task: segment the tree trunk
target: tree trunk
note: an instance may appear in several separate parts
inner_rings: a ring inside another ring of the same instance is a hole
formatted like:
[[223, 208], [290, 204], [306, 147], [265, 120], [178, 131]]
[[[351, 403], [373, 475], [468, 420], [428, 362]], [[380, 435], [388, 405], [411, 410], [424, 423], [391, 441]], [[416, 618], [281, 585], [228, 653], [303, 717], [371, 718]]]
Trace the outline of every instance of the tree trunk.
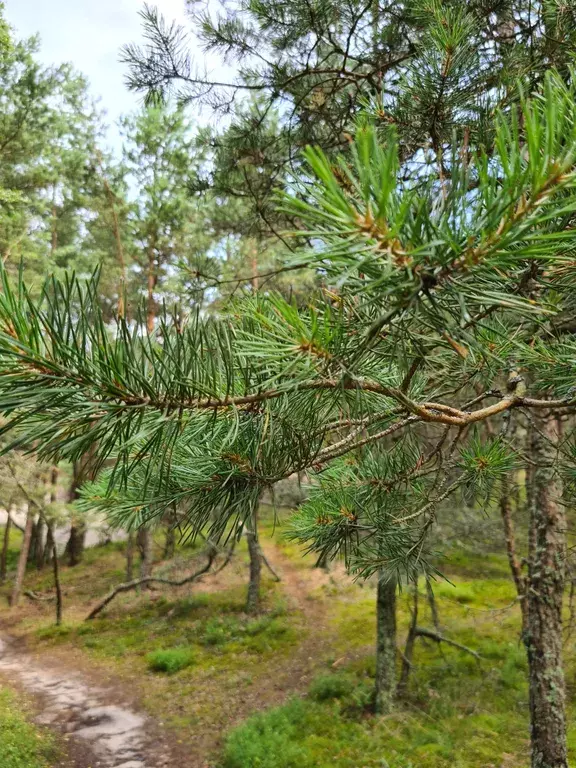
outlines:
[[[70, 531], [70, 535], [64, 552], [68, 555], [68, 564], [73, 567], [79, 564], [82, 560], [84, 551], [86, 530], [85, 524], [81, 521], [73, 520]], [[73, 466], [73, 473], [72, 482], [69, 490], [68, 499], [69, 503], [73, 503], [78, 497], [78, 489], [83, 481], [87, 479], [91, 476], [90, 468], [91, 450], [83, 458], [83, 462], [75, 462]]]
[[377, 714], [386, 714], [391, 710], [396, 686], [396, 671], [395, 667], [396, 655], [396, 581], [392, 579], [387, 579], [381, 571], [378, 576], [377, 597], [376, 677], [375, 686], [375, 710]]
[[10, 606], [16, 606], [18, 603], [24, 579], [30, 546], [34, 521], [32, 513], [28, 509], [24, 536], [19, 556], [16, 575], [10, 600]]
[[33, 521], [32, 526], [31, 532], [30, 543], [28, 549], [27, 563], [34, 563], [36, 559], [36, 548], [38, 525], [38, 521]]
[[62, 594], [59, 573], [59, 565], [56, 547], [55, 538], [52, 530], [52, 526], [48, 525], [48, 532], [47, 539], [49, 538], [52, 543], [52, 558], [54, 581], [56, 592], [56, 625], [60, 627], [62, 620]]
[[134, 536], [132, 532], [129, 532], [126, 547], [126, 581], [133, 581], [133, 568], [134, 546]]
[[156, 248], [156, 239], [153, 235], [148, 249], [147, 284], [147, 303], [146, 307], [147, 315], [147, 330], [149, 334], [153, 333], [155, 327], [156, 311], [156, 303], [154, 297], [154, 292], [158, 282]]
[[170, 523], [166, 529], [165, 544], [163, 556], [163, 559], [170, 559], [174, 557], [176, 545], [176, 533], [174, 529]]
[[39, 518], [36, 527], [35, 559], [37, 570], [41, 570], [44, 566], [44, 562], [45, 539], [44, 532], [45, 526], [42, 518]]
[[253, 531], [247, 531], [246, 535], [250, 560], [249, 582], [247, 595], [246, 610], [248, 614], [255, 614], [259, 612], [260, 608], [260, 590], [262, 563], [256, 531]]
[[7, 514], [7, 520], [4, 533], [2, 552], [0, 562], [0, 582], [2, 583], [6, 580], [7, 568], [7, 557], [9, 546], [10, 532], [12, 524], [12, 520], [9, 507]]
[[152, 548], [153, 538], [149, 529], [145, 528], [138, 529], [137, 537], [137, 541], [140, 552], [141, 563], [140, 564], [140, 578], [146, 578], [150, 576], [152, 572]]
[[555, 442], [558, 438], [558, 425], [556, 419], [536, 411], [533, 417], [534, 422], [531, 440], [531, 455], [534, 465], [531, 479], [530, 534], [531, 550], [529, 554], [525, 620], [523, 638], [527, 651], [529, 670], [529, 694], [531, 729], [531, 768], [567, 768], [565, 689], [562, 655], [562, 606], [565, 576], [566, 538], [566, 523], [564, 509], [560, 499], [562, 491], [561, 481], [554, 467], [556, 456]]
[[412, 611], [410, 624], [402, 660], [402, 665], [401, 674], [397, 690], [399, 696], [405, 696], [407, 692], [409, 678], [412, 667], [414, 647], [417, 636], [418, 608], [419, 607], [418, 600], [418, 580], [416, 579], [413, 585], [413, 590]]
[[82, 561], [85, 545], [86, 528], [84, 524], [76, 522], [72, 524], [68, 541], [66, 547], [66, 552], [68, 556], [68, 564], [72, 567], [76, 566]]
[[55, 549], [56, 544], [55, 543], [53, 531], [52, 526], [48, 526], [45, 545], [43, 555], [43, 560], [44, 564], [50, 564], [52, 559], [53, 553]]

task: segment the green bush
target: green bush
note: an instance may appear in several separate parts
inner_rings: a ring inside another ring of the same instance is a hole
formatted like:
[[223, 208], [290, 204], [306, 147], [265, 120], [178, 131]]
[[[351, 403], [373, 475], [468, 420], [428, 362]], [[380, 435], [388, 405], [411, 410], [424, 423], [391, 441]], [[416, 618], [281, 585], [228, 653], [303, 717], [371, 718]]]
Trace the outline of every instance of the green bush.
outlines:
[[320, 705], [294, 699], [284, 706], [251, 717], [242, 725], [232, 731], [227, 738], [224, 751], [223, 768], [317, 768], [315, 761], [308, 750], [301, 743], [307, 732], [315, 728], [310, 726], [316, 719], [325, 717], [324, 709]]
[[309, 692], [311, 697], [317, 701], [327, 701], [333, 699], [342, 699], [351, 696], [356, 685], [355, 679], [350, 675], [342, 673], [331, 674], [330, 673], [317, 676], [311, 683]]
[[158, 650], [150, 653], [146, 657], [149, 669], [156, 672], [162, 672], [168, 674], [174, 674], [179, 671], [190, 666], [194, 663], [194, 654], [189, 648], [173, 648], [169, 649]]

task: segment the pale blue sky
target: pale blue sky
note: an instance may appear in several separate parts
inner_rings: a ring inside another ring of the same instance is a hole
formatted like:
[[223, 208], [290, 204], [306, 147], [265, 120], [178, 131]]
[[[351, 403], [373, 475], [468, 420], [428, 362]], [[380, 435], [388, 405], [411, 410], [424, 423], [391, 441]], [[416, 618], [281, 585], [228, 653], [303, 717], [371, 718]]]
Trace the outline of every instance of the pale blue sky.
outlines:
[[[7, 21], [16, 29], [17, 36], [24, 38], [39, 32], [41, 39], [40, 59], [47, 64], [56, 64], [68, 61], [89, 78], [93, 95], [101, 98], [101, 106], [105, 108], [109, 122], [113, 123], [121, 115], [138, 107], [139, 97], [127, 91], [124, 85], [125, 66], [118, 62], [119, 49], [123, 44], [141, 40], [140, 19], [137, 12], [143, 7], [143, 0], [5, 0]], [[156, 0], [155, 4], [168, 19], [176, 19], [189, 28], [185, 13], [185, 0]], [[114, 130], [110, 136], [112, 143], [118, 144], [118, 134]]]

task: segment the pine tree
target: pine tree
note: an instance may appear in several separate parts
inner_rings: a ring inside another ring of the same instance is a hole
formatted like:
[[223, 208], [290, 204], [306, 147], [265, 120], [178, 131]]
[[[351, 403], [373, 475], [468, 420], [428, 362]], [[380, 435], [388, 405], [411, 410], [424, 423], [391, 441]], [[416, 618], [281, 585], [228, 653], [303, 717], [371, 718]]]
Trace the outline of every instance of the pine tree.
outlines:
[[[361, 123], [348, 160], [333, 161], [318, 150], [307, 151], [308, 168], [284, 206], [306, 223], [315, 246], [307, 255], [333, 287], [301, 308], [277, 296], [258, 295], [233, 307], [227, 317], [206, 319], [201, 313], [182, 326], [160, 316], [153, 336], [136, 336], [122, 317], [111, 335], [99, 305], [97, 286], [50, 282], [39, 304], [5, 280], [0, 309], [0, 408], [9, 418], [5, 431], [16, 428], [35, 438], [43, 457], [76, 460], [95, 444], [99, 462], [114, 458], [116, 467], [104, 477], [100, 503], [119, 524], [137, 527], [151, 522], [177, 503], [192, 535], [203, 530], [215, 541], [247, 526], [262, 490], [299, 470], [319, 474], [321, 488], [298, 517], [298, 537], [319, 551], [342, 551], [353, 569], [364, 575], [380, 571], [382, 580], [414, 579], [419, 572], [435, 573], [427, 542], [439, 503], [470, 485], [480, 498], [488, 499], [496, 482], [509, 473], [517, 458], [498, 437], [486, 440], [474, 426], [519, 410], [537, 413], [574, 407], [570, 378], [572, 354], [569, 338], [535, 347], [533, 341], [573, 307], [573, 231], [565, 226], [576, 209], [574, 162], [576, 110], [573, 91], [552, 73], [538, 94], [523, 103], [522, 114], [501, 112], [495, 119], [491, 151], [465, 157], [457, 145], [450, 153], [449, 180], [434, 174], [409, 185], [400, 173], [403, 149], [391, 129], [385, 136], [368, 120]], [[551, 730], [535, 752], [534, 765], [562, 765], [563, 733]], [[395, 452], [377, 450], [394, 436], [403, 436]], [[352, 453], [358, 458], [343, 468], [334, 463]], [[391, 691], [380, 690], [384, 702]]]

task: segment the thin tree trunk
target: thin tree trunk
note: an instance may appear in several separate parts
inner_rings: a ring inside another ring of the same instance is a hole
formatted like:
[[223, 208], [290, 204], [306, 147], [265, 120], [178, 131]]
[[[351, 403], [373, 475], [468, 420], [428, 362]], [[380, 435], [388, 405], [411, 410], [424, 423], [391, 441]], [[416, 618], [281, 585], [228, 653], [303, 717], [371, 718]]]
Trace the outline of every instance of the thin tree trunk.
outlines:
[[39, 517], [36, 527], [35, 559], [37, 570], [41, 570], [44, 566], [44, 560], [45, 540], [44, 531], [45, 527], [43, 519]]
[[132, 532], [129, 532], [126, 547], [126, 581], [133, 581], [133, 568], [134, 546], [134, 536]]
[[43, 560], [44, 564], [50, 564], [55, 546], [55, 543], [52, 526], [49, 526], [47, 532], [45, 547], [44, 546]]
[[249, 582], [247, 595], [246, 610], [248, 614], [255, 614], [259, 612], [260, 608], [260, 591], [262, 562], [259, 544], [257, 538], [257, 521], [256, 514], [253, 515], [252, 530], [247, 530], [246, 536], [250, 561]]
[[22, 589], [32, 534], [34, 522], [33, 514], [28, 509], [24, 536], [19, 556], [16, 575], [10, 600], [10, 606], [17, 606]]
[[163, 556], [164, 559], [170, 559], [174, 557], [176, 545], [176, 533], [174, 528], [169, 523], [166, 529], [165, 544]]
[[397, 638], [396, 623], [396, 581], [385, 577], [384, 573], [380, 572], [378, 576], [377, 595], [376, 670], [375, 693], [375, 711], [379, 714], [387, 714], [392, 708], [396, 685], [396, 671], [395, 667]]
[[48, 527], [48, 536], [52, 543], [52, 558], [54, 581], [56, 592], [56, 624], [57, 626], [61, 625], [62, 619], [62, 612], [63, 608], [62, 599], [62, 593], [59, 575], [59, 565], [55, 539], [51, 524]]
[[[46, 540], [43, 552], [43, 563], [47, 565], [51, 563], [54, 548], [56, 543], [55, 540], [53, 528], [53, 524], [49, 524], [47, 528]], [[51, 473], [50, 503], [54, 505], [57, 501], [57, 492], [59, 473], [58, 467], [53, 467]]]
[[426, 588], [427, 598], [430, 609], [431, 614], [432, 622], [437, 632], [440, 632], [440, 622], [438, 610], [436, 601], [430, 578], [426, 575]]
[[407, 691], [409, 678], [412, 666], [414, 647], [417, 636], [418, 607], [418, 580], [416, 579], [413, 585], [413, 594], [411, 619], [407, 638], [402, 660], [402, 669], [397, 691], [399, 696], [404, 696]]
[[2, 552], [0, 562], [0, 582], [2, 583], [6, 580], [7, 568], [7, 556], [9, 547], [10, 533], [12, 524], [12, 520], [9, 507], [7, 514], [7, 520], [4, 532]]
[[565, 577], [566, 537], [566, 523], [564, 509], [560, 499], [562, 491], [561, 481], [554, 467], [556, 456], [555, 441], [559, 438], [556, 418], [536, 412], [533, 416], [531, 443], [531, 457], [534, 464], [531, 480], [532, 489], [530, 509], [530, 537], [532, 549], [528, 565], [528, 583], [526, 593], [526, 614], [523, 637], [527, 650], [529, 670], [529, 694], [531, 729], [531, 768], [567, 768], [565, 689], [562, 654], [562, 607]]
[[[73, 567], [79, 564], [82, 560], [85, 546], [86, 526], [82, 521], [73, 520], [68, 541], [66, 545], [65, 551], [68, 557], [68, 564]], [[68, 496], [69, 503], [74, 502], [78, 497], [78, 489], [83, 481], [90, 476], [89, 466], [91, 457], [89, 450], [83, 458], [83, 463], [79, 462], [75, 462], [73, 468], [73, 477]]]
[[158, 279], [157, 273], [155, 249], [155, 238], [152, 238], [148, 251], [147, 289], [147, 330], [150, 335], [154, 331], [156, 314], [156, 304], [154, 298], [154, 291], [156, 287]]
[[30, 542], [28, 552], [27, 562], [34, 563], [36, 559], [36, 545], [37, 539], [38, 521], [33, 521], [32, 526]]
[[112, 221], [116, 248], [116, 252], [121, 273], [118, 303], [118, 316], [121, 318], [126, 315], [125, 298], [126, 276], [126, 267], [118, 214], [116, 207], [116, 196], [111, 188], [105, 173], [102, 160], [102, 155], [98, 150], [97, 155], [97, 159], [104, 188], [109, 207], [112, 215]]
[[140, 566], [140, 578], [147, 578], [151, 575], [152, 569], [152, 548], [153, 538], [149, 529], [145, 528], [142, 528], [138, 530], [137, 539], [141, 559]]

